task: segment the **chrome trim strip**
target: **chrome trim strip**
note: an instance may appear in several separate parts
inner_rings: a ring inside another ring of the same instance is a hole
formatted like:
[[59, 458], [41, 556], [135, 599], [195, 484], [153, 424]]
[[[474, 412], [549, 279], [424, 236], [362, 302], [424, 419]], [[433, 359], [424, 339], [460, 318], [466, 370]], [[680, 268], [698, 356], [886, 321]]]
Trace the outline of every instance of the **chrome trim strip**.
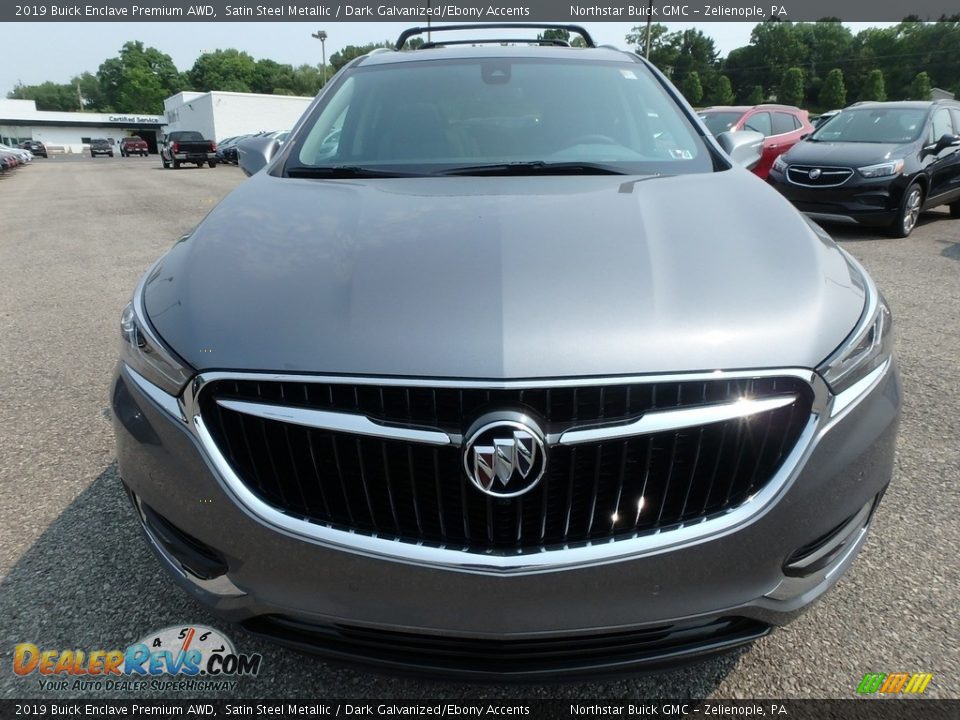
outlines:
[[811, 554], [789, 564], [790, 569], [803, 570], [828, 555], [836, 551], [848, 543], [856, 530], [862, 529], [869, 517], [874, 504], [874, 499], [862, 506], [860, 511], [838, 531], [832, 540]]
[[[837, 166], [820, 166], [802, 165], [787, 165], [784, 174], [788, 182], [799, 187], [810, 188], [834, 188], [844, 185], [855, 174], [855, 170], [851, 168], [845, 168]], [[806, 173], [814, 169], [820, 169], [821, 175], [834, 175], [845, 174], [844, 179], [838, 183], [832, 183], [828, 184], [824, 183], [818, 184], [799, 182], [790, 177], [790, 170], [794, 170], [799, 173]], [[808, 168], [805, 170], [800, 168]]]
[[265, 419], [285, 422], [301, 426], [387, 439], [402, 440], [440, 446], [447, 446], [453, 444], [453, 439], [447, 433], [437, 430], [402, 427], [380, 424], [363, 415], [248, 402], [217, 398], [217, 404], [229, 410]]
[[742, 398], [734, 402], [646, 413], [640, 418], [628, 424], [567, 431], [560, 435], [559, 445], [571, 445], [588, 442], [597, 442], [659, 432], [672, 431], [747, 417], [787, 406], [796, 401], [796, 396], [791, 394], [759, 400]]
[[833, 420], [876, 386], [888, 370], [892, 362], [891, 358], [887, 358], [883, 364], [876, 368], [863, 378], [839, 394], [834, 397], [829, 416]]
[[[833, 563], [806, 577], [786, 577], [774, 588], [763, 596], [778, 601], [789, 601], [798, 599], [815, 590], [822, 585], [839, 577], [840, 573], [848, 567], [864, 544], [872, 523], [872, 518], [854, 534], [841, 554]], [[874, 501], [872, 500], [867, 505], [868, 509]]]
[[848, 224], [858, 224], [857, 220], [849, 216], [837, 214], [804, 211], [804, 214], [814, 220], [820, 220], [837, 223]]
[[186, 568], [171, 554], [167, 550], [155, 535], [153, 531], [146, 522], [139, 497], [134, 496], [134, 501], [141, 527], [149, 542], [157, 554], [171, 569], [179, 577], [206, 592], [223, 597], [238, 597], [248, 594], [236, 586], [226, 574], [215, 578], [205, 579], [196, 576]]
[[181, 406], [176, 397], [170, 395], [138, 373], [130, 366], [124, 363], [123, 368], [129, 378], [137, 387], [160, 407], [171, 416], [180, 420], [186, 422]]
[[813, 413], [819, 413], [826, 409], [831, 393], [815, 370], [800, 368], [770, 369], [696, 372], [643, 375], [543, 379], [487, 380], [444, 378], [400, 378], [393, 376], [355, 376], [311, 374], [291, 374], [239, 371], [235, 372], [219, 371], [202, 372], [187, 384], [180, 399], [184, 417], [191, 418], [199, 413], [196, 400], [207, 383], [225, 379], [242, 381], [374, 385], [397, 387], [426, 387], [501, 390], [580, 387], [607, 385], [734, 380], [739, 379], [778, 377], [800, 378], [814, 389]]

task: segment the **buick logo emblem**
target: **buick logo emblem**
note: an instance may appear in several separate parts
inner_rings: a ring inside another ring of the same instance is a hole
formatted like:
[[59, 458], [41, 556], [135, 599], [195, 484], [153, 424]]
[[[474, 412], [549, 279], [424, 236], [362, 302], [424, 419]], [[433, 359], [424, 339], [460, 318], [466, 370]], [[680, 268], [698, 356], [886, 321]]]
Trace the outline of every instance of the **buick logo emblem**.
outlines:
[[546, 456], [543, 438], [539, 429], [527, 416], [520, 416], [517, 420], [506, 419], [478, 423], [479, 427], [469, 433], [464, 446], [463, 463], [467, 476], [478, 489], [488, 495], [500, 498], [516, 497], [529, 491], [539, 482], [546, 468]]
[[822, 171], [818, 168], [813, 168], [808, 173], [808, 177], [812, 180], [818, 179], [821, 175]]

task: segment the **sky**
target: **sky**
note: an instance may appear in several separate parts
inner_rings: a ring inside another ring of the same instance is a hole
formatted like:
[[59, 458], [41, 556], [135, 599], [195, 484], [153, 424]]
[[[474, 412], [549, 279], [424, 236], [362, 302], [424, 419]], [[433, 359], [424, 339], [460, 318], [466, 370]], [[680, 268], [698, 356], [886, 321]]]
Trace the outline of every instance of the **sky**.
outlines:
[[[342, 47], [394, 39], [411, 23], [359, 22], [344, 23], [282, 22], [243, 23], [231, 22], [188, 23], [128, 22], [102, 23], [16, 23], [6, 25], [0, 67], [0, 97], [4, 97], [19, 82], [29, 85], [46, 81], [65, 82], [84, 71], [96, 72], [101, 62], [116, 55], [125, 41], [139, 40], [170, 55], [180, 71], [188, 70], [200, 53], [231, 47], [245, 51], [257, 59], [264, 58], [294, 65], [320, 63], [322, 46], [310, 34], [323, 28], [329, 35], [326, 44], [327, 58]], [[713, 38], [721, 55], [748, 43], [754, 23], [724, 22], [702, 23], [665, 23], [671, 31], [697, 27]], [[611, 44], [626, 49], [625, 37], [634, 23], [599, 22], [583, 23], [598, 44]], [[855, 33], [867, 27], [889, 25], [893, 23], [845, 23]]]

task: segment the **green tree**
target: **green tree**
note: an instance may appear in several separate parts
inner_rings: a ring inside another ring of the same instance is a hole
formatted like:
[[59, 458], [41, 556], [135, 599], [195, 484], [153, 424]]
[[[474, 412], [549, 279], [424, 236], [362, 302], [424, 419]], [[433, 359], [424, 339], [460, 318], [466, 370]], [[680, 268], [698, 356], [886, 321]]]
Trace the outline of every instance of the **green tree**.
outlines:
[[695, 71], [691, 71], [684, 77], [680, 88], [683, 95], [691, 105], [697, 106], [703, 98], [703, 90], [699, 74]]
[[820, 89], [818, 100], [821, 106], [825, 109], [843, 108], [846, 104], [846, 89], [842, 71], [838, 68], [834, 68], [828, 74]]
[[715, 81], [710, 94], [710, 103], [714, 105], [731, 105], [735, 102], [735, 98], [731, 83], [729, 79], [726, 75], [719, 75]]
[[371, 50], [382, 47], [392, 48], [393, 44], [387, 41], [377, 43], [371, 43], [360, 46], [348, 45], [341, 50], [333, 54], [329, 59], [330, 64], [337, 72], [350, 61], [357, 57], [368, 54]]
[[[269, 59], [261, 59], [256, 61], [249, 83], [252, 92], [266, 94], [293, 94], [294, 80], [294, 70], [291, 65], [278, 63]], [[288, 91], [286, 93], [280, 91]]]
[[930, 77], [927, 72], [923, 71], [916, 75], [910, 85], [908, 99], [915, 100], [930, 100], [932, 87]]
[[201, 54], [187, 73], [187, 78], [191, 89], [202, 92], [212, 91], [251, 92], [257, 70], [256, 61], [247, 53], [230, 48]]
[[886, 101], [886, 94], [885, 85], [883, 72], [879, 69], [875, 69], [870, 72], [861, 88], [858, 99], [864, 101]]
[[164, 99], [183, 90], [185, 82], [169, 55], [151, 47], [145, 47], [141, 41], [131, 41], [124, 44], [117, 57], [106, 60], [99, 67], [97, 76], [104, 100], [105, 107], [117, 111], [158, 114], [162, 112]]
[[755, 85], [750, 92], [746, 99], [746, 103], [749, 105], [757, 105], [765, 102], [766, 96], [763, 87], [759, 85]]
[[45, 111], [76, 111], [81, 109], [79, 97], [76, 88], [68, 84], [61, 84], [48, 81], [37, 85], [26, 85], [18, 84], [13, 90], [8, 93], [7, 97], [13, 99], [34, 100], [38, 109]]
[[792, 67], [785, 72], [781, 81], [778, 94], [778, 101], [787, 105], [802, 106], [804, 102], [805, 90], [805, 78], [804, 71], [798, 67]]
[[560, 40], [569, 43], [570, 39], [570, 35], [569, 31], [562, 29], [548, 29], [538, 35], [538, 39], [543, 40]]

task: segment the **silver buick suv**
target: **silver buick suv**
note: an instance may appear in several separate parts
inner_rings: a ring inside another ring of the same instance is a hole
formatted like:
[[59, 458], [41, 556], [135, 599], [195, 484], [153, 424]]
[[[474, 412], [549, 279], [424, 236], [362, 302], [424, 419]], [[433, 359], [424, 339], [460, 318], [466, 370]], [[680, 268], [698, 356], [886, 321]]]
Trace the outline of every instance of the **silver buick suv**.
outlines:
[[122, 353], [111, 389], [120, 472], [149, 543], [176, 583], [214, 612], [258, 635], [340, 661], [399, 672], [489, 680], [579, 677], [661, 667], [737, 648], [789, 621], [836, 582], [859, 552], [891, 474], [900, 400], [888, 307], [860, 264], [746, 168], [759, 159], [760, 136], [749, 132], [712, 137], [667, 78], [635, 54], [604, 47], [568, 47], [563, 40], [451, 41], [435, 26], [429, 42], [408, 51], [406, 31], [396, 47], [352, 60], [325, 86], [281, 148], [270, 138], [247, 139], [239, 149], [247, 179], [146, 273], [121, 317]]

